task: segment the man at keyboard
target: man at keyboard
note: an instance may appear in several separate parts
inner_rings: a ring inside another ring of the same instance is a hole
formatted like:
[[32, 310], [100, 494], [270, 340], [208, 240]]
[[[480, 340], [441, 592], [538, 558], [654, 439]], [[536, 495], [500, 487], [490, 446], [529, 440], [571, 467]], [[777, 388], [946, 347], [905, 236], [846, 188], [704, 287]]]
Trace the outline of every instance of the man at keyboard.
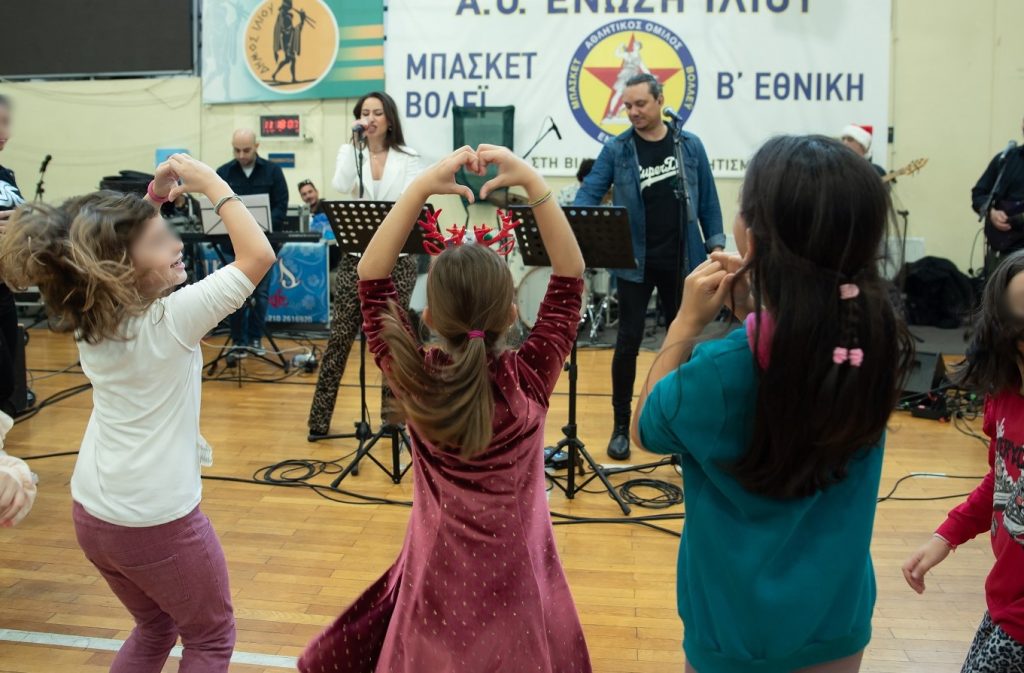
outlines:
[[[288, 203], [288, 189], [282, 169], [277, 165], [259, 156], [255, 132], [247, 129], [239, 129], [234, 132], [232, 139], [234, 159], [218, 168], [217, 172], [237, 195], [269, 194], [272, 228], [276, 229], [282, 225], [285, 219]], [[231, 336], [234, 346], [229, 356], [229, 362], [250, 352], [263, 355], [262, 339], [268, 306], [270, 275], [268, 272], [253, 293], [254, 300], [247, 303], [230, 317]], [[225, 254], [234, 255], [228, 244], [221, 249]]]

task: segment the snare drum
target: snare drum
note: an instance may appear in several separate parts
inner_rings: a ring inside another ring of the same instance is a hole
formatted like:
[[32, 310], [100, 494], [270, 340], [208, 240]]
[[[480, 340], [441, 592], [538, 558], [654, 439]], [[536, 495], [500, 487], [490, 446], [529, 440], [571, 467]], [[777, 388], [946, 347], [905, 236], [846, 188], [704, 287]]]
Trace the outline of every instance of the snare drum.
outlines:
[[587, 269], [585, 273], [586, 284], [589, 292], [593, 295], [607, 296], [611, 288], [611, 275], [607, 269]]
[[[516, 301], [520, 321], [528, 329], [532, 329], [536, 322], [540, 306], [546, 293], [552, 272], [550, 267], [533, 267], [528, 270], [519, 283], [516, 290]], [[585, 309], [589, 302], [589, 291], [584, 288], [581, 310], [581, 318]]]

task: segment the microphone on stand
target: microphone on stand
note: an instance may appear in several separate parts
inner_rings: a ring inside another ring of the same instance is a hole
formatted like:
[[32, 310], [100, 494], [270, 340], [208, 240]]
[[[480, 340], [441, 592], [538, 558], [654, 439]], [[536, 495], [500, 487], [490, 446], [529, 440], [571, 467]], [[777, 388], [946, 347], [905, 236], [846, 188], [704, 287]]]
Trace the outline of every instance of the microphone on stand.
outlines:
[[37, 202], [41, 201], [45, 192], [44, 183], [44, 174], [53, 155], [47, 154], [42, 162], [40, 170], [39, 179], [37, 183], [34, 197], [34, 201]]
[[553, 118], [549, 116], [548, 118], [551, 123], [551, 127], [556, 136], [560, 140], [562, 140], [562, 136]]
[[997, 163], [1003, 164], [998, 173], [996, 178], [995, 183], [984, 204], [978, 212], [979, 216], [979, 222], [984, 222], [990, 217], [990, 213], [994, 205], [995, 198], [1001, 187], [1003, 176], [1007, 167], [1004, 162], [1010, 152], [1016, 149], [1018, 145], [1015, 140], [1010, 140], [997, 159]]
[[1010, 152], [1017, 148], [1018, 144], [1015, 140], [1010, 140], [1007, 145], [1002, 152], [999, 157], [999, 161], [1002, 162], [1007, 156]]
[[665, 107], [663, 110], [663, 116], [667, 117], [679, 124], [682, 125], [684, 122], [683, 118], [680, 117], [678, 113], [675, 112], [673, 108], [669, 107]]

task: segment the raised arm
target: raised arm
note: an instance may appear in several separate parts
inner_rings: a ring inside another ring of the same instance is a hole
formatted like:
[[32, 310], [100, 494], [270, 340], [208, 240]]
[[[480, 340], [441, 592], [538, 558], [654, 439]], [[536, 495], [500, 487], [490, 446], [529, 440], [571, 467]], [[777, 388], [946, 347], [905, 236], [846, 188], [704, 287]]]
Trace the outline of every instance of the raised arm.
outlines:
[[499, 166], [499, 174], [480, 188], [480, 194], [483, 199], [495, 189], [519, 185], [525, 188], [531, 204], [541, 201], [533, 210], [544, 246], [548, 254], [554, 275], [575, 278], [582, 277], [585, 265], [578, 243], [562, 209], [552, 195], [550, 189], [542, 177], [530, 165], [506, 148], [492, 145], [479, 145], [478, 154], [482, 169], [491, 164]]
[[656, 384], [688, 360], [696, 340], [721, 309], [730, 291], [735, 275], [719, 262], [709, 259], [696, 268], [685, 280], [682, 304], [677, 315], [670, 325], [661, 348], [652, 365], [641, 391], [632, 422], [631, 436], [636, 445], [643, 446], [639, 430], [639, 422], [649, 394]]
[[460, 194], [473, 203], [473, 195], [470, 189], [455, 182], [454, 175], [462, 167], [477, 173], [481, 172], [476, 152], [466, 145], [421, 173], [412, 181], [389, 212], [369, 243], [357, 267], [359, 278], [365, 280], [384, 278], [390, 275], [423, 206], [432, 194]]

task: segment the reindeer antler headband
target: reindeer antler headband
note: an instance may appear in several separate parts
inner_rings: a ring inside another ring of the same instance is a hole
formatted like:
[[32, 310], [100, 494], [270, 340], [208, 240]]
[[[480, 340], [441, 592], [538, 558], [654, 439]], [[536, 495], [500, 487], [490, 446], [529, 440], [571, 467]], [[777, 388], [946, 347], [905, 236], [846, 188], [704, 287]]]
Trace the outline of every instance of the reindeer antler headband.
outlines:
[[[423, 245], [426, 252], [433, 256], [439, 255], [447, 249], [464, 244], [466, 235], [466, 226], [460, 227], [454, 224], [446, 230], [451, 236], [445, 237], [441, 232], [437, 223], [441, 210], [437, 210], [428, 214], [425, 219], [418, 220], [418, 224], [424, 231], [424, 240]], [[495, 230], [485, 225], [473, 225], [473, 242], [488, 246], [496, 246], [495, 250], [499, 255], [506, 256], [512, 252], [516, 242], [512, 231], [518, 224], [509, 212], [499, 209], [498, 214], [501, 224], [500, 229]]]

